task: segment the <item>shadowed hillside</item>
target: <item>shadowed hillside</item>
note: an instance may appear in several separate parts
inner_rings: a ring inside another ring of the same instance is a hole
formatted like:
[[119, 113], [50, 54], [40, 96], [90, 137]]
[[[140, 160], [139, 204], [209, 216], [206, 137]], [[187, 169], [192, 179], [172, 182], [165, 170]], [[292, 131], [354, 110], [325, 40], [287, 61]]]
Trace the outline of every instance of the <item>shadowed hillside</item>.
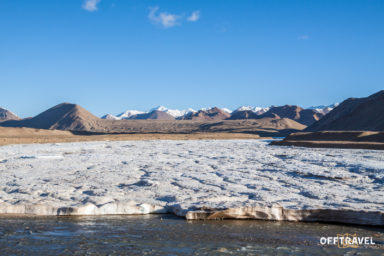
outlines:
[[383, 90], [368, 97], [362, 98], [349, 98], [343, 102], [320, 120], [306, 129], [306, 131], [384, 131], [384, 90]]

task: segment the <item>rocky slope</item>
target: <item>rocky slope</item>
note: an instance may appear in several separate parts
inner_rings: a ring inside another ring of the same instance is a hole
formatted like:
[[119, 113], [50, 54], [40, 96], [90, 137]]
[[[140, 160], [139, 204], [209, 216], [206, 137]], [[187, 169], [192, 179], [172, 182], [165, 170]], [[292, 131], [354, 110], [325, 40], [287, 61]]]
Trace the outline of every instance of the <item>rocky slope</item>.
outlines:
[[368, 97], [362, 98], [350, 98], [344, 101], [323, 118], [306, 129], [306, 131], [384, 131], [384, 89]]

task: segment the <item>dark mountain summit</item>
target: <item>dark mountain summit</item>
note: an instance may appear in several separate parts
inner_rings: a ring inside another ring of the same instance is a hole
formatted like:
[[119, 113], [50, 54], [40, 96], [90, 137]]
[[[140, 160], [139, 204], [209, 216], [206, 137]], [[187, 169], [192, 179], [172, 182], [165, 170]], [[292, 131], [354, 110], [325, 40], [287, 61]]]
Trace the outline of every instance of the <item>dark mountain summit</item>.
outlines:
[[362, 98], [350, 98], [344, 101], [323, 118], [306, 129], [306, 131], [384, 131], [384, 89], [368, 97]]

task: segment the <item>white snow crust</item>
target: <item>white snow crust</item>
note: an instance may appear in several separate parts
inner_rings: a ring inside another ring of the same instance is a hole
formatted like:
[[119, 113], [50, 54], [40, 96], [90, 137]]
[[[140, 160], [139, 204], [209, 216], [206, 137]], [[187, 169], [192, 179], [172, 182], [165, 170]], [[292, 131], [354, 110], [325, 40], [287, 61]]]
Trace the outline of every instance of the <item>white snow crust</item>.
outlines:
[[343, 209], [384, 212], [384, 156], [383, 151], [343, 149], [315, 149], [292, 147], [269, 146], [267, 141], [262, 140], [184, 141], [156, 141], [91, 142], [50, 144], [11, 145], [0, 147], [0, 213], [52, 215], [71, 214], [140, 214], [173, 212], [184, 217], [188, 211], [205, 207], [220, 209], [244, 207], [278, 205], [286, 209]]

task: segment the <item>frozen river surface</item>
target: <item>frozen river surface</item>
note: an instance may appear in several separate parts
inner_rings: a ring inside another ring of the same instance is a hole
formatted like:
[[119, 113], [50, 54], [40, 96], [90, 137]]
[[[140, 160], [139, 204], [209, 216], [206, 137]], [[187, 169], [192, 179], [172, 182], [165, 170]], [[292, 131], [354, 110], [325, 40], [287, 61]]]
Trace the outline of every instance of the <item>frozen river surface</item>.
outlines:
[[[93, 142], [79, 143], [12, 145], [0, 147], [0, 213], [22, 214], [57, 215], [138, 214], [170, 212], [191, 218], [199, 218], [206, 215], [188, 215], [188, 212], [207, 212], [211, 213], [233, 209], [216, 217], [244, 217], [264, 219], [313, 220], [352, 219], [349, 223], [384, 225], [384, 156], [383, 151], [343, 149], [312, 149], [306, 148], [269, 146], [267, 141], [258, 140], [192, 141], [158, 141]], [[308, 218], [308, 210], [326, 210], [315, 214], [313, 218]], [[346, 212], [346, 216], [340, 215], [340, 211]]]

